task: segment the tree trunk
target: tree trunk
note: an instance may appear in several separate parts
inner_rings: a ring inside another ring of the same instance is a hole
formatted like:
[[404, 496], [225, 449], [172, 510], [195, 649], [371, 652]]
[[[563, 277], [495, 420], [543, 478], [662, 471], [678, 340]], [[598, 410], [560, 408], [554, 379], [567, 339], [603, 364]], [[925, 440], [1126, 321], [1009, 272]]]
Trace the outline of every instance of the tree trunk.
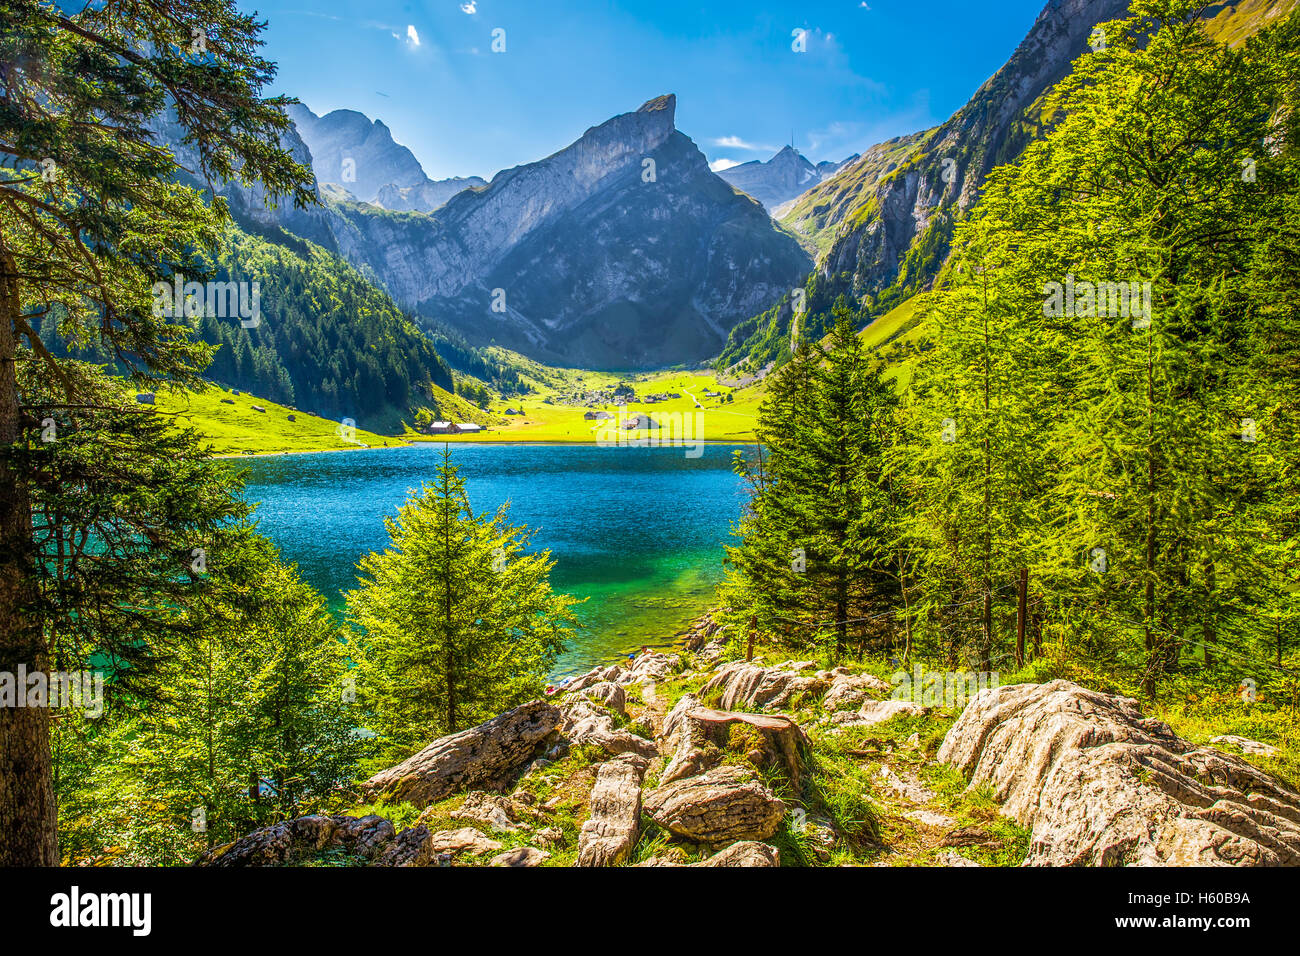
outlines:
[[1016, 663], [1018, 668], [1023, 667], [1025, 662], [1025, 644], [1027, 617], [1028, 568], [1020, 570], [1019, 580], [1017, 626]]
[[[35, 597], [31, 564], [34, 544], [30, 494], [22, 469], [16, 465], [12, 454], [23, 440], [23, 418], [16, 382], [17, 335], [14, 324], [20, 313], [16, 266], [8, 250], [0, 244], [0, 671], [16, 675], [20, 667], [30, 674], [47, 668], [47, 654], [41, 622], [34, 612]], [[57, 811], [52, 782], [49, 710], [44, 707], [0, 707], [0, 866], [58, 866]], [[16, 688], [20, 703], [26, 689], [21, 683]]]

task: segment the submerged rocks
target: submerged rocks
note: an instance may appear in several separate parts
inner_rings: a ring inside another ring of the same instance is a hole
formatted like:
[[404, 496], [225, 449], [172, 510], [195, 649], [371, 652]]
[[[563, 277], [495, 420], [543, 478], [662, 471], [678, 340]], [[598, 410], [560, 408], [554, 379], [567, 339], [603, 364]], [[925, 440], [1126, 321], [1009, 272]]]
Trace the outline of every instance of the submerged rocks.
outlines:
[[644, 809], [656, 823], [677, 835], [700, 843], [721, 844], [744, 840], [765, 840], [776, 832], [785, 813], [785, 805], [749, 769], [735, 766], [721, 766], [701, 774], [660, 786], [645, 798]]
[[361, 786], [366, 798], [409, 803], [421, 808], [461, 790], [474, 786], [493, 788], [529, 761], [538, 745], [561, 724], [561, 714], [558, 708], [541, 701], [532, 701], [474, 728], [438, 739], [418, 753], [399, 764], [376, 774]]
[[1240, 758], [1211, 749], [1196, 749], [1161, 721], [1144, 718], [1134, 700], [1087, 690], [1064, 680], [1047, 684], [1005, 686], [980, 693], [951, 728], [937, 756], [965, 771], [973, 786], [990, 784], [1005, 813], [1033, 831], [1026, 865], [1300, 865], [1300, 796]]
[[741, 661], [722, 666], [700, 692], [700, 696], [707, 699], [714, 693], [720, 693], [720, 707], [725, 710], [774, 710], [795, 706], [802, 697], [819, 696], [827, 690], [829, 682], [823, 677], [798, 673], [805, 665], [791, 664], [787, 667], [767, 668]]
[[578, 866], [613, 866], [624, 862], [630, 855], [639, 833], [641, 810], [641, 785], [648, 761], [637, 754], [623, 754], [600, 765], [589, 800], [591, 815], [582, 827], [579, 839]]

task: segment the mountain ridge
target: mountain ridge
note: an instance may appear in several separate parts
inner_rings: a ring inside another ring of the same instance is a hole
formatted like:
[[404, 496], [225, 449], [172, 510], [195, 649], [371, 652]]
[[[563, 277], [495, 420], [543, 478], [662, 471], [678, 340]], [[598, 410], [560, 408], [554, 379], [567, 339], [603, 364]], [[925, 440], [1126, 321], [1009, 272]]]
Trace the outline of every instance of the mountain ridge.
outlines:
[[838, 163], [828, 161], [814, 164], [791, 146], [784, 146], [767, 161], [757, 160], [715, 171], [718, 176], [758, 200], [776, 218], [779, 208], [790, 202], [831, 176], [841, 168], [857, 159], [856, 154]]
[[[950, 119], [935, 127], [879, 144], [780, 210], [780, 221], [816, 253], [816, 267], [805, 284], [807, 310], [814, 315], [826, 315], [840, 295], [857, 306], [866, 322], [883, 315], [915, 293], [929, 288], [942, 269], [956, 222], [967, 215], [977, 201], [986, 176], [995, 167], [1014, 160], [1041, 131], [1035, 109], [1042, 95], [1071, 71], [1074, 60], [1085, 52], [1095, 25], [1127, 16], [1129, 0], [1049, 0], [1011, 56]], [[737, 324], [717, 363], [722, 367], [744, 363], [758, 369], [778, 359], [788, 343], [793, 299], [788, 299], [768, 311]], [[1203, 13], [1209, 34], [1222, 42], [1240, 42], [1297, 6], [1297, 0], [1241, 0], [1208, 5]]]
[[486, 186], [482, 177], [453, 177], [442, 180], [432, 180], [411, 151], [394, 140], [388, 127], [379, 119], [373, 120], [356, 110], [340, 109], [318, 116], [302, 104], [292, 104], [287, 112], [310, 151], [313, 170], [319, 182], [339, 186], [361, 201], [374, 203], [395, 211], [431, 212], [463, 189]]
[[611, 368], [631, 368], [700, 361], [717, 352], [734, 322], [780, 297], [800, 282], [812, 261], [793, 238], [776, 228], [760, 205], [712, 173], [696, 144], [675, 128], [675, 95], [667, 94], [588, 129], [577, 141], [541, 160], [500, 171], [485, 188], [461, 191], [431, 216], [398, 215], [360, 203], [329, 202], [342, 255], [378, 278], [398, 302], [449, 325], [476, 345], [502, 344], [539, 360]]

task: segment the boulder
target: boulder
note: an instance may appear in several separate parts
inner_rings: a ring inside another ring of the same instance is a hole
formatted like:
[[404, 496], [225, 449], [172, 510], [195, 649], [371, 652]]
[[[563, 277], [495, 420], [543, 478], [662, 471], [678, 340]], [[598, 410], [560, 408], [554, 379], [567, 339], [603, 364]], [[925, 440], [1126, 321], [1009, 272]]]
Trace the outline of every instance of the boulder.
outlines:
[[966, 868], [973, 867], [980, 867], [981, 865], [962, 856], [951, 850], [948, 850], [935, 856], [935, 861], [937, 866]]
[[1273, 756], [1277, 754], [1277, 747], [1237, 735], [1222, 735], [1210, 739], [1210, 744], [1220, 747], [1234, 747], [1249, 755], [1256, 756]]
[[432, 832], [424, 825], [417, 825], [402, 831], [386, 847], [375, 862], [376, 866], [403, 867], [423, 867], [431, 864], [437, 854], [434, 848]]
[[563, 831], [556, 827], [547, 827], [537, 831], [535, 838], [536, 842], [540, 843], [543, 847], [553, 847], [562, 846], [565, 840]]
[[779, 867], [779, 851], [763, 843], [752, 841], [741, 841], [733, 844], [703, 861], [692, 865], [696, 867]]
[[551, 855], [545, 851], [532, 847], [516, 847], [501, 853], [492, 858], [489, 865], [493, 866], [516, 867], [537, 867]]
[[446, 853], [454, 856], [463, 853], [475, 855], [502, 850], [502, 843], [488, 837], [480, 831], [471, 827], [458, 828], [460, 829], [441, 831], [433, 834], [430, 841], [431, 850], [436, 854]]
[[509, 797], [498, 794], [491, 794], [480, 791], [474, 791], [467, 795], [462, 806], [448, 814], [454, 819], [507, 832], [520, 829], [519, 818], [528, 808]]
[[630, 855], [639, 834], [641, 810], [641, 784], [648, 762], [643, 756], [627, 753], [614, 758], [600, 765], [589, 800], [591, 815], [582, 827], [578, 845], [578, 866], [612, 866], [625, 862]]
[[837, 711], [857, 708], [882, 693], [887, 694], [892, 691], [893, 685], [886, 681], [873, 675], [854, 675], [841, 668], [837, 668], [828, 674], [824, 673], [818, 675], [830, 680], [830, 687], [821, 701], [823, 706], [827, 711]]
[[438, 739], [418, 753], [399, 764], [376, 774], [362, 785], [362, 792], [370, 800], [384, 799], [389, 802], [407, 802], [421, 808], [469, 787], [495, 789], [529, 761], [540, 743], [560, 726], [561, 716], [559, 708], [541, 701], [532, 701], [476, 727]]
[[713, 621], [712, 614], [708, 614], [693, 624], [686, 636], [685, 643], [687, 650], [698, 651], [722, 631], [723, 626]]
[[619, 677], [618, 682], [623, 685], [648, 681], [664, 681], [680, 670], [684, 664], [679, 654], [666, 654], [658, 652], [644, 652], [632, 662], [629, 670]]
[[736, 766], [721, 766], [692, 777], [659, 786], [645, 798], [644, 809], [657, 824], [677, 835], [696, 842], [722, 844], [743, 840], [765, 840], [776, 832], [785, 813], [785, 804], [756, 778], [752, 770]]
[[844, 726], [871, 726], [885, 722], [901, 714], [916, 716], [924, 716], [929, 709], [910, 701], [890, 699], [881, 701], [871, 700], [865, 701], [857, 712], [840, 711], [830, 715], [834, 724]]
[[1300, 865], [1300, 795], [1240, 758], [1211, 749], [1196, 749], [1160, 721], [1143, 717], [1136, 701], [1085, 689], [1064, 680], [1047, 684], [1005, 686], [979, 692], [947, 734], [937, 757], [964, 771], [973, 786], [990, 785], [1004, 812], [1033, 832], [1025, 865]]
[[719, 764], [727, 752], [741, 754], [755, 769], [774, 768], [784, 774], [792, 789], [799, 791], [807, 762], [808, 742], [800, 727], [788, 717], [723, 711], [695, 706], [670, 713], [672, 735], [668, 737], [670, 720], [665, 720], [665, 735], [672, 752], [669, 764], [660, 778], [661, 784], [696, 775]]
[[658, 752], [655, 743], [616, 726], [612, 714], [582, 697], [565, 699], [562, 708], [561, 733], [571, 745], [593, 745], [601, 748], [611, 755], [634, 753], [650, 759], [656, 757]]
[[611, 681], [600, 681], [570, 693], [573, 698], [582, 697], [626, 717], [626, 694], [621, 686]]
[[562, 693], [573, 694], [599, 683], [604, 682], [618, 682], [625, 672], [619, 665], [611, 665], [603, 668], [596, 668], [573, 680], [562, 688]]
[[764, 668], [758, 665], [738, 661], [722, 666], [700, 692], [702, 698], [721, 692], [720, 707], [725, 710], [775, 710], [793, 706], [798, 698], [808, 695], [820, 696], [828, 689], [828, 681], [814, 675], [802, 675], [796, 669]]
[[203, 866], [234, 867], [285, 865], [327, 849], [338, 848], [359, 858], [373, 860], [379, 857], [397, 835], [393, 826], [388, 820], [374, 815], [363, 817], [311, 815], [297, 818], [259, 829], [227, 845], [210, 850], [201, 855], [196, 864]]

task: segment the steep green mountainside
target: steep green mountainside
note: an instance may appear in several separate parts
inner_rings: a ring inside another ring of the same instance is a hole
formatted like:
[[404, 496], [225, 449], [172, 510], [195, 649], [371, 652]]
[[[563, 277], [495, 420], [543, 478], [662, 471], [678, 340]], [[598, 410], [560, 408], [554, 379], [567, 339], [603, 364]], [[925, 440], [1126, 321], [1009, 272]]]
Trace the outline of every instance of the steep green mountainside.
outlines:
[[[864, 324], [886, 314], [913, 294], [930, 287], [945, 262], [955, 223], [969, 214], [991, 169], [1015, 159], [1042, 131], [1038, 114], [1041, 96], [1068, 73], [1074, 60], [1087, 51], [1095, 25], [1125, 16], [1129, 0], [1050, 0], [1013, 56], [953, 117], [937, 128], [880, 144], [782, 210], [781, 221], [817, 255], [817, 267], [805, 284], [806, 324], [813, 335], [824, 331], [822, 318], [841, 295], [858, 310]], [[787, 355], [795, 301], [789, 296], [769, 310], [735, 326], [718, 366], [758, 369]], [[1207, 5], [1204, 15], [1210, 35], [1235, 45], [1294, 10], [1298, 0], [1241, 0]]]
[[[189, 319], [200, 339], [220, 347], [206, 375], [215, 382], [331, 419], [350, 418], [371, 429], [395, 429], [431, 403], [432, 388], [453, 389], [453, 374], [432, 343], [384, 293], [337, 257], [314, 244], [283, 234], [280, 244], [232, 227], [211, 264], [216, 282], [256, 284], [260, 299], [257, 325], [245, 328], [239, 315], [201, 314]], [[56, 354], [70, 354], [112, 365], [110, 356], [78, 349], [62, 341], [53, 312], [42, 322], [41, 337]]]

